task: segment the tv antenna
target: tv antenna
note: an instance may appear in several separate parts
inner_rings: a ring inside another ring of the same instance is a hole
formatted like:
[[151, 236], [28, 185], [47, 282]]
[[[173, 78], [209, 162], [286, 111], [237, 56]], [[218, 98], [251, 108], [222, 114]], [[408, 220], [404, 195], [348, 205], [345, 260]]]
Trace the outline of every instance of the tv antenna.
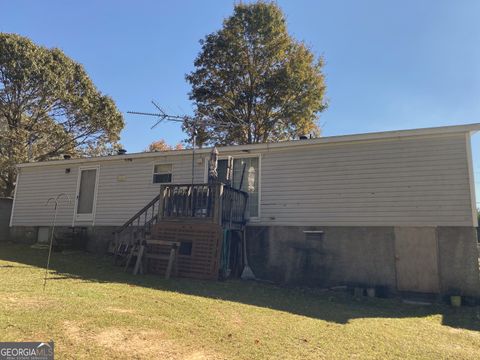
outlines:
[[156, 117], [159, 119], [151, 126], [151, 130], [157, 126], [161, 123], [166, 120], [167, 121], [178, 122], [182, 123], [186, 120], [192, 120], [194, 119], [190, 117], [185, 115], [184, 116], [174, 115], [170, 115], [165, 112], [159, 105], [152, 100], [151, 103], [156, 107], [159, 112], [157, 113], [143, 112], [131, 111], [127, 111], [127, 113], [132, 114], [146, 116], [151, 116]]
[[[197, 124], [200, 123], [207, 125], [213, 125], [227, 127], [232, 127], [238, 125], [230, 121], [224, 121], [194, 118], [194, 117], [186, 115], [175, 115], [167, 114], [156, 102], [152, 100], [151, 102], [155, 107], [158, 111], [157, 113], [145, 112], [131, 111], [127, 111], [128, 114], [147, 116], [156, 117], [158, 120], [150, 127], [153, 129], [163, 122], [168, 121], [180, 123], [190, 123], [192, 128], [192, 137], [191, 141], [192, 145], [192, 186], [194, 182], [195, 161], [195, 157], [196, 139], [197, 134], [196, 132]], [[244, 125], [248, 126], [244, 120], [233, 114], [231, 112], [227, 113], [232, 117], [233, 117]]]
[[178, 115], [171, 115], [166, 113], [156, 102], [152, 100], [151, 103], [158, 109], [158, 113], [143, 112], [133, 111], [127, 111], [127, 113], [137, 115], [157, 117], [158, 119], [151, 127], [150, 129], [153, 129], [163, 122], [168, 121], [180, 123], [184, 123], [191, 120], [192, 126], [192, 169], [191, 180], [192, 186], [194, 183], [195, 161], [196, 135], [195, 120], [191, 117], [186, 115], [182, 116]]

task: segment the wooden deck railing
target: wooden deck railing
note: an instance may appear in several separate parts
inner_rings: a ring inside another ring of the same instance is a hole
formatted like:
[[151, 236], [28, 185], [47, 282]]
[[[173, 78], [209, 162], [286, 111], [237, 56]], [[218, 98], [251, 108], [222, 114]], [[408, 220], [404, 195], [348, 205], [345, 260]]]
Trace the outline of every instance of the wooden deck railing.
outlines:
[[160, 194], [154, 198], [133, 216], [118, 229], [117, 232], [123, 232], [126, 228], [134, 226], [135, 227], [148, 227], [157, 221], [157, 217], [159, 206]]
[[214, 184], [166, 184], [161, 186], [160, 197], [160, 201], [159, 218], [163, 220], [178, 220], [187, 219], [192, 220], [196, 219], [201, 220], [205, 220], [220, 224], [226, 227], [241, 226], [246, 223], [245, 211], [248, 197], [247, 193], [220, 183]]
[[172, 221], [193, 220], [206, 221], [218, 224], [226, 228], [240, 228], [246, 224], [246, 208], [248, 197], [247, 193], [220, 183], [213, 184], [167, 184], [161, 185], [161, 192], [119, 228], [114, 232], [115, 240], [115, 255], [126, 252], [135, 242], [145, 238], [146, 234], [150, 232], [152, 226], [162, 220]]
[[115, 242], [114, 255], [115, 253], [115, 261], [119, 254], [128, 251], [129, 248], [136, 240], [144, 238], [146, 234], [150, 231], [152, 225], [153, 225], [158, 221], [159, 217], [158, 218], [159, 202], [161, 197], [160, 194], [155, 197], [147, 204], [128, 220], [119, 228], [114, 232]]
[[248, 193], [224, 185], [222, 193], [221, 210], [221, 223], [228, 227], [232, 227], [232, 225], [244, 225], [246, 222], [246, 209], [248, 197]]
[[206, 184], [173, 184], [171, 185], [162, 185], [160, 192], [161, 201], [160, 204], [161, 207], [159, 212], [162, 219], [177, 218], [211, 218], [214, 216], [215, 198], [215, 192], [216, 188]]

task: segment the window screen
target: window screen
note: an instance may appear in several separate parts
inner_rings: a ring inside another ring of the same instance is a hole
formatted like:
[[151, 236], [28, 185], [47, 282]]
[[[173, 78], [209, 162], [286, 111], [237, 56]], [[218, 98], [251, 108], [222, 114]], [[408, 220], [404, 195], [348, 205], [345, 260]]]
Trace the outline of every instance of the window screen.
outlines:
[[153, 183], [171, 183], [172, 181], [172, 165], [170, 164], [158, 164], [154, 166]]

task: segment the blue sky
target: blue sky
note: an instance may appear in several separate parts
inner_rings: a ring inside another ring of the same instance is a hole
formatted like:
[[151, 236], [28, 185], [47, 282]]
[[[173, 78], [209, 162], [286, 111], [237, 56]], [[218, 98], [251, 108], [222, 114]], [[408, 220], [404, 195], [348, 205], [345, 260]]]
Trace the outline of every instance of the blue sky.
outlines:
[[[367, 132], [480, 122], [480, 0], [407, 0], [401, 1], [365, 0], [293, 1], [277, 1], [286, 15], [290, 34], [308, 44], [313, 52], [324, 57], [329, 107], [320, 117], [324, 136]], [[0, 0], [0, 31], [17, 33], [28, 37], [39, 44], [63, 49], [65, 53], [83, 65], [99, 89], [112, 97], [125, 115], [126, 126], [122, 133], [122, 143], [129, 152], [142, 151], [152, 141], [163, 137], [172, 145], [185, 137], [177, 124], [166, 124], [150, 131], [151, 119], [126, 114], [127, 110], [154, 111], [149, 101], [155, 98], [167, 111], [180, 114], [191, 113], [192, 107], [188, 97], [189, 87], [183, 76], [193, 69], [193, 61], [200, 48], [198, 41], [207, 34], [220, 28], [224, 18], [232, 14], [233, 1], [208, 0], [146, 1], [14, 1]], [[474, 136], [473, 143], [477, 188], [480, 183], [480, 157], [475, 155], [480, 149], [480, 134]]]

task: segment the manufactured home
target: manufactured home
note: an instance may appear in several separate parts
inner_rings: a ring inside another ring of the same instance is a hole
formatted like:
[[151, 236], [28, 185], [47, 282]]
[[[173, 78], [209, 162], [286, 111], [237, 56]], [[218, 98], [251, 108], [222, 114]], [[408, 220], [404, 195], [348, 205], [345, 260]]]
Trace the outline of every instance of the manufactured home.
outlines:
[[[358, 284], [385, 286], [395, 291], [409, 291], [429, 293], [445, 293], [454, 288], [470, 295], [480, 295], [476, 228], [477, 220], [470, 136], [480, 129], [480, 124], [466, 125], [315, 138], [271, 143], [218, 147], [217, 171], [219, 183], [231, 172], [231, 185], [224, 188], [217, 184], [209, 184], [208, 171], [212, 148], [179, 150], [60, 160], [20, 164], [10, 224], [12, 237], [35, 239], [42, 230], [52, 225], [53, 209], [45, 206], [47, 199], [62, 193], [69, 195], [60, 201], [57, 223], [59, 227], [84, 230], [90, 250], [105, 251], [118, 233], [129, 227], [169, 225], [158, 234], [163, 236], [176, 226], [193, 239], [201, 232], [205, 243], [182, 244], [180, 254], [182, 261], [215, 277], [225, 229], [243, 230], [250, 265], [258, 278], [280, 282], [304, 283], [319, 286]], [[187, 260], [196, 253], [198, 258], [209, 258], [208, 263]]]

